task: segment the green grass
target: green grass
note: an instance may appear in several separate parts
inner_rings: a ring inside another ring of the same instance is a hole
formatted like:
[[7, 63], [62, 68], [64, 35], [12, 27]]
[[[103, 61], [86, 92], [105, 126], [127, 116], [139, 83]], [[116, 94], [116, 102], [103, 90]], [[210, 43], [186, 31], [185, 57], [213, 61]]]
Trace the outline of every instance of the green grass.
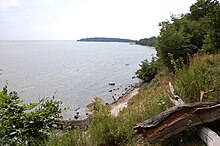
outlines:
[[88, 143], [90, 143], [88, 139], [89, 139], [87, 132], [83, 130], [79, 129], [75, 129], [73, 130], [68, 130], [58, 131], [60, 132], [56, 131], [55, 131], [52, 133], [51, 134], [50, 141], [49, 139], [48, 145], [53, 146], [86, 146], [90, 144]]
[[175, 82], [174, 87], [175, 85], [175, 90], [180, 94], [184, 101], [188, 103], [193, 102], [199, 101], [200, 93], [200, 91], [208, 91], [212, 89], [216, 90], [215, 91], [207, 95], [206, 100], [208, 100], [215, 99], [220, 97], [220, 56], [219, 54], [217, 55], [212, 55], [196, 56], [191, 60], [191, 64], [189, 67], [182, 70], [178, 73]]

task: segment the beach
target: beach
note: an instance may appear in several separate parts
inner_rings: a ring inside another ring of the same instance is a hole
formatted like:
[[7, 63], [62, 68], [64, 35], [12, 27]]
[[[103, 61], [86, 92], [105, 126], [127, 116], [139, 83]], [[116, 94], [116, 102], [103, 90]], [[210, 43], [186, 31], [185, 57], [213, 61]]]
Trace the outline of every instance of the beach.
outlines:
[[140, 87], [136, 87], [133, 89], [128, 91], [125, 95], [120, 97], [117, 101], [112, 103], [111, 105], [110, 103], [111, 113], [113, 116], [118, 116], [119, 112], [128, 106], [128, 104], [129, 100], [133, 98], [133, 97], [139, 93], [139, 91]]

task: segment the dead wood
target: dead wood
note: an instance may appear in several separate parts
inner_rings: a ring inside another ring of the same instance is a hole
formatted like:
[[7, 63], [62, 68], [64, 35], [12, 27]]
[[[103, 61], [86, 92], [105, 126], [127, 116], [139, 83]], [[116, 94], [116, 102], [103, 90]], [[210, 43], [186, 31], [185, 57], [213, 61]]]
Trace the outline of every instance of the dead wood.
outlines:
[[[193, 103], [189, 104], [185, 104], [180, 97], [176, 94], [172, 85], [171, 82], [169, 84], [170, 90], [173, 96], [173, 98], [169, 97], [171, 101], [175, 106], [151, 118], [147, 120], [143, 123], [139, 124], [135, 127], [134, 128], [137, 133], [142, 133], [145, 138], [151, 143], [154, 143], [171, 137], [183, 131], [188, 128], [203, 124], [212, 122], [220, 119], [220, 101], [210, 101]], [[203, 140], [208, 146], [212, 146], [214, 143], [219, 142], [220, 138], [210, 129], [208, 127], [200, 126], [200, 131], [201, 135], [200, 136]]]
[[188, 104], [176, 106], [165, 111], [156, 116], [149, 119], [142, 124], [137, 125], [134, 129], [138, 132], [136, 133], [141, 133], [146, 137], [148, 141], [152, 143], [158, 141], [160, 141], [175, 135], [179, 133], [188, 128], [206, 123], [212, 122], [216, 120], [220, 119], [220, 101], [213, 101], [211, 102], [201, 102], [192, 104]]
[[89, 126], [91, 122], [89, 118], [85, 118], [87, 119], [77, 120], [57, 120], [56, 119], [55, 124], [54, 126], [59, 129], [63, 129], [64, 127], [73, 129], [74, 128], [80, 128], [87, 127]]
[[200, 102], [203, 101], [203, 100], [206, 95], [215, 91], [215, 89], [211, 89], [213, 90], [209, 90], [205, 92], [206, 91], [201, 91], [200, 94]]

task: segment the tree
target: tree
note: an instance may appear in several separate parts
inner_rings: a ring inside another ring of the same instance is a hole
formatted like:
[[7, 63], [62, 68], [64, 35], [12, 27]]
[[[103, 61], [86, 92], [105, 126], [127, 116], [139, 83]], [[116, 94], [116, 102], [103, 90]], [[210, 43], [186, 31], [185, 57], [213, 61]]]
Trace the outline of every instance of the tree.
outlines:
[[171, 62], [171, 57], [170, 59], [169, 54], [172, 54], [173, 58], [176, 62], [179, 58], [183, 58], [184, 63], [188, 63], [188, 55], [193, 54], [198, 50], [196, 43], [194, 44], [191, 42], [197, 42], [193, 40], [198, 38], [196, 37], [199, 37], [197, 33], [193, 31], [194, 27], [196, 27], [195, 23], [192, 24], [184, 17], [180, 19], [173, 19], [173, 22], [165, 22], [161, 23], [162, 28], [161, 29], [160, 35], [158, 38], [158, 43], [156, 49], [157, 47], [158, 54], [160, 58], [164, 65], [168, 67], [170, 70], [174, 70], [173, 66]]
[[203, 44], [201, 48], [207, 53], [214, 53], [219, 51], [220, 45], [219, 39], [220, 37], [220, 27], [219, 29], [220, 23], [220, 14], [219, 16], [220, 10], [220, 6], [218, 1], [216, 0], [198, 0], [197, 2], [190, 7], [190, 17], [189, 17], [191, 20], [195, 20], [199, 22], [201, 27], [202, 25], [203, 27], [203, 31], [206, 33], [203, 33], [204, 37]]
[[191, 20], [197, 20], [197, 21], [203, 18], [215, 8], [219, 3], [217, 0], [197, 0], [197, 2], [190, 7], [190, 16]]
[[178, 18], [172, 15], [171, 17], [171, 21], [167, 21], [160, 23], [161, 29], [160, 34], [158, 38], [158, 42], [156, 47], [158, 52], [159, 57], [166, 67], [173, 71], [174, 69], [170, 56], [172, 56], [172, 60], [178, 64], [183, 61], [183, 63], [187, 65], [189, 56], [193, 55], [200, 50], [202, 50], [207, 53], [212, 53], [219, 52], [220, 48], [220, 9], [219, 2], [215, 0], [199, 0], [194, 4], [190, 8], [190, 13], [183, 15]]
[[151, 46], [155, 47], [156, 45], [157, 39], [154, 35], [153, 37], [141, 39], [138, 41], [136, 41], [136, 44], [138, 44], [147, 46]]
[[205, 52], [211, 53], [215, 53], [220, 51], [220, 4], [218, 3], [214, 9], [208, 13], [208, 14], [204, 19], [206, 27], [207, 34], [205, 36], [204, 43], [203, 47], [202, 47]]
[[136, 72], [137, 77], [141, 79], [145, 82], [149, 82], [148, 83], [154, 78], [155, 78], [155, 77], [159, 70], [159, 60], [158, 60], [154, 57], [153, 56], [151, 62], [147, 62], [149, 61], [147, 59], [141, 62], [143, 63], [141, 64], [140, 65], [141, 68], [138, 70]]

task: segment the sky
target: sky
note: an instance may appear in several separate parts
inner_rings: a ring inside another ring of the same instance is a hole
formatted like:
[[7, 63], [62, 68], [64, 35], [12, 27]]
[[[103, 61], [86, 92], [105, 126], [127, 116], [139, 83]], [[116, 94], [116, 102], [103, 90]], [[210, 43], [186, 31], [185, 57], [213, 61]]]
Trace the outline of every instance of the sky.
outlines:
[[76, 40], [81, 38], [94, 37], [111, 37], [132, 39], [137, 40], [143, 38], [147, 38], [159, 35], [159, 29], [160, 31], [159, 23], [170, 18], [171, 14], [184, 14], [189, 12], [189, 7], [197, 1], [195, 0], [0, 0], [0, 40]]

